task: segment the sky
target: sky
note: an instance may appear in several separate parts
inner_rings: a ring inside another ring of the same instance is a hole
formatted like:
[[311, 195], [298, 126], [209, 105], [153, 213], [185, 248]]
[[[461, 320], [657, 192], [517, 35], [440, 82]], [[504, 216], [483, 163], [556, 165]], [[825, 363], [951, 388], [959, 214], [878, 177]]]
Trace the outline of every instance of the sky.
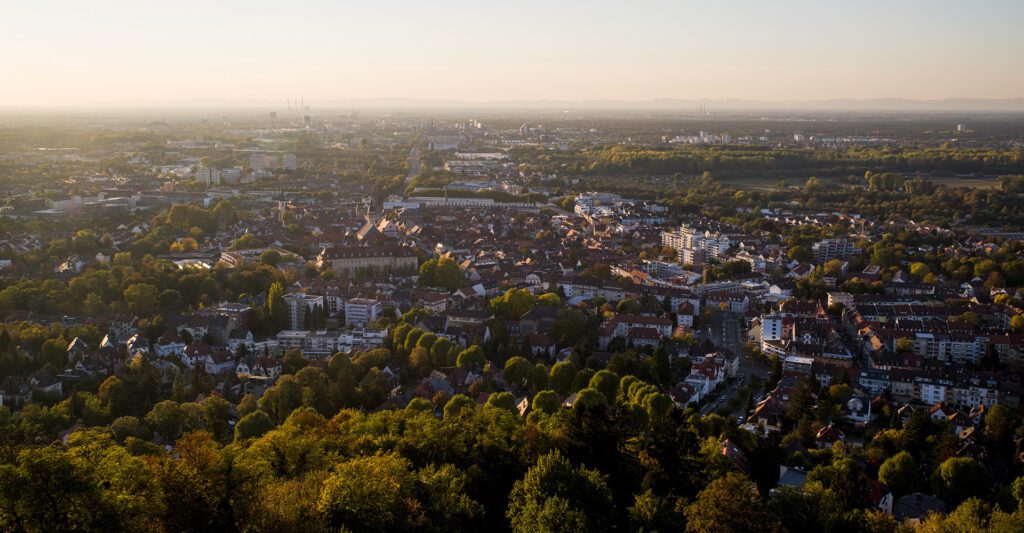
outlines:
[[179, 0], [169, 1], [0, 0], [0, 106], [53, 106], [204, 101], [284, 103], [286, 98], [304, 98], [307, 104], [377, 98], [410, 98], [477, 102], [560, 100], [744, 99], [770, 101], [890, 98], [1024, 98], [1024, 1], [1018, 0], [835, 0], [687, 1], [521, 0], [501, 2], [440, 0], [294, 1]]

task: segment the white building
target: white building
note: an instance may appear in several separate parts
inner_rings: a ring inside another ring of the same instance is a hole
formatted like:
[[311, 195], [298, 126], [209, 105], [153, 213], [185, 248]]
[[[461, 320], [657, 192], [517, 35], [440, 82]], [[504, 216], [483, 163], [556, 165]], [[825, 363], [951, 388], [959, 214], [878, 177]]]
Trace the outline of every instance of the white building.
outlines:
[[825, 239], [812, 244], [812, 250], [815, 256], [816, 262], [820, 264], [833, 259], [845, 259], [849, 257], [860, 253], [860, 249], [852, 242], [846, 239]]
[[219, 169], [202, 166], [196, 171], [196, 181], [207, 187], [218, 186], [221, 182], [221, 172]]
[[381, 304], [378, 300], [362, 298], [353, 298], [345, 301], [345, 320], [346, 326], [363, 326], [375, 320], [379, 317], [381, 310]]
[[707, 259], [722, 259], [732, 243], [728, 237], [717, 232], [706, 231], [702, 232], [691, 226], [683, 223], [677, 231], [665, 232], [661, 234], [662, 245], [676, 249], [679, 253], [679, 261], [686, 264], [700, 265]]
[[318, 306], [322, 308], [324, 305], [324, 298], [321, 296], [309, 295], [305, 293], [298, 292], [285, 295], [284, 298], [289, 310], [289, 319], [290, 329], [295, 330], [300, 330], [305, 328], [304, 320], [307, 310], [311, 311]]

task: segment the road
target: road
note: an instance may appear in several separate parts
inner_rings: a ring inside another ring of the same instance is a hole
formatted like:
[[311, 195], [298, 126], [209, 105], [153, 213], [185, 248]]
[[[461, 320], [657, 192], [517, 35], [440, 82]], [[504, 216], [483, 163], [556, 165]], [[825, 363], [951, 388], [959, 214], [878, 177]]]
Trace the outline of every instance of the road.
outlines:
[[414, 146], [410, 151], [408, 162], [409, 170], [407, 175], [403, 183], [402, 190], [403, 198], [405, 198], [405, 191], [413, 177], [419, 174], [421, 165], [418, 146]]
[[[707, 415], [726, 404], [754, 377], [762, 381], [766, 380], [770, 370], [744, 355], [745, 340], [740, 318], [728, 313], [715, 311], [712, 322], [705, 330], [707, 335], [711, 340], [721, 351], [740, 355], [740, 364], [735, 377], [715, 398], [701, 409], [701, 415]], [[730, 416], [737, 417], [741, 414], [745, 415], [746, 406], [742, 405]]]

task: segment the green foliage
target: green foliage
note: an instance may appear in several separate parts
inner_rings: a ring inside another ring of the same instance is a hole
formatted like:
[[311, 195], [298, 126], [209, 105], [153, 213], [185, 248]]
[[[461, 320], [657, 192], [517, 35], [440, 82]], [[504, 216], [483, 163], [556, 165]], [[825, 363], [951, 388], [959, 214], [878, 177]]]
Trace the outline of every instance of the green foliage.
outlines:
[[950, 506], [955, 506], [967, 499], [972, 497], [985, 498], [989, 496], [990, 488], [990, 477], [984, 466], [980, 463], [973, 459], [964, 457], [953, 457], [943, 462], [935, 471], [932, 476], [932, 483], [935, 494], [941, 498]]
[[519, 356], [515, 356], [506, 361], [503, 373], [506, 383], [518, 386], [525, 386], [533, 365], [526, 359]]
[[722, 531], [759, 531], [770, 530], [776, 521], [765, 507], [755, 485], [744, 476], [734, 473], [728, 473], [723, 477], [713, 480], [698, 495], [696, 500], [686, 508], [685, 513], [687, 520], [686, 531], [696, 533], [716, 533]]
[[889, 487], [897, 497], [916, 491], [921, 483], [918, 464], [908, 452], [903, 451], [887, 459], [879, 468], [878, 479]]
[[289, 322], [289, 313], [287, 305], [284, 299], [284, 291], [282, 285], [278, 282], [274, 282], [269, 289], [265, 306], [264, 311], [267, 318], [275, 330], [280, 330], [286, 328]]
[[490, 299], [490, 304], [495, 313], [496, 317], [508, 319], [518, 318], [533, 308], [536, 303], [536, 299], [528, 289], [517, 289], [513, 288], [508, 290], [504, 295]]
[[554, 391], [562, 395], [567, 395], [571, 393], [572, 389], [577, 373], [575, 366], [569, 361], [562, 361], [553, 365], [550, 371], [549, 382]]
[[460, 367], [471, 365], [477, 365], [482, 367], [486, 362], [485, 354], [482, 348], [477, 345], [472, 345], [459, 353], [455, 364]]
[[420, 278], [419, 280], [420, 284], [427, 286], [444, 288], [452, 292], [465, 284], [465, 278], [458, 265], [450, 257], [440, 257], [442, 258], [428, 260], [421, 265], [419, 271]]
[[522, 532], [531, 531], [590, 531], [606, 529], [610, 525], [612, 509], [611, 493], [604, 478], [599, 472], [582, 467], [574, 468], [569, 461], [557, 452], [538, 457], [536, 465], [530, 468], [523, 479], [516, 482], [510, 494], [507, 514], [513, 531]]

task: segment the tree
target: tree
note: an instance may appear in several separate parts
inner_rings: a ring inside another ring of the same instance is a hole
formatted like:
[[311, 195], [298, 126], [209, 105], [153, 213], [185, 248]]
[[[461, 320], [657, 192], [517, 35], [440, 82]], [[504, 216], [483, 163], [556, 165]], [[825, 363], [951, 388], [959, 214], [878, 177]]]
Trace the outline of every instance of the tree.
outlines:
[[802, 488], [782, 487], [773, 491], [768, 503], [770, 511], [779, 518], [785, 531], [829, 531], [836, 530], [836, 522], [844, 511], [843, 503], [839, 501], [834, 492], [823, 488], [819, 483], [807, 483]]
[[613, 504], [611, 493], [603, 476], [597, 470], [590, 470], [584, 467], [575, 468], [557, 451], [539, 457], [536, 464], [528, 470], [523, 479], [516, 481], [510, 494], [507, 515], [513, 531], [522, 532], [545, 531], [593, 531], [609, 529], [611, 523]]
[[124, 416], [128, 414], [132, 411], [130, 403], [122, 381], [115, 376], [109, 376], [100, 386], [97, 396], [104, 407], [112, 417], [116, 418]]
[[506, 362], [503, 373], [506, 383], [518, 386], [524, 386], [531, 370], [532, 366], [529, 361], [524, 358], [519, 356], [509, 358]]
[[280, 263], [282, 259], [281, 255], [278, 251], [274, 250], [266, 250], [260, 254], [260, 264], [272, 266], [276, 267]]
[[635, 495], [633, 505], [629, 509], [631, 528], [637, 531], [681, 531], [684, 527], [684, 521], [678, 499], [670, 497], [657, 496], [650, 488], [642, 493]]
[[724, 531], [770, 531], [777, 521], [766, 509], [753, 482], [739, 474], [730, 472], [723, 477], [714, 480], [698, 494], [697, 499], [684, 510], [687, 520], [686, 531], [698, 533], [716, 533]]
[[537, 297], [536, 301], [537, 305], [540, 305], [556, 307], [561, 307], [562, 301], [558, 294], [554, 293], [546, 293]]
[[490, 304], [496, 316], [508, 319], [518, 318], [533, 308], [536, 303], [536, 299], [528, 289], [518, 289], [515, 288], [507, 290], [505, 294], [491, 299]]
[[439, 338], [430, 348], [430, 359], [434, 367], [443, 367], [450, 366], [455, 362], [452, 358], [452, 354], [457, 348], [452, 342], [444, 338]]
[[410, 528], [414, 523], [415, 481], [410, 471], [412, 463], [400, 456], [393, 454], [356, 458], [336, 466], [332, 475], [325, 481], [317, 503], [318, 510], [325, 515], [328, 523], [334, 530], [349, 529], [356, 531], [382, 531]]
[[568, 395], [571, 391], [573, 384], [577, 372], [575, 366], [569, 361], [562, 361], [555, 364], [551, 367], [549, 383], [555, 391], [562, 395]]
[[251, 233], [247, 233], [232, 242], [231, 248], [235, 250], [245, 250], [258, 248], [263, 246], [263, 241]]
[[407, 323], [401, 323], [391, 329], [392, 341], [392, 346], [397, 348], [398, 347], [404, 346], [407, 337], [409, 333], [414, 327]]
[[165, 400], [154, 405], [152, 409], [145, 417], [146, 424], [151, 428], [166, 442], [171, 443], [178, 439], [181, 435], [186, 422], [186, 414], [182, 409], [180, 403], [170, 400]]
[[166, 289], [160, 293], [158, 298], [159, 306], [163, 309], [171, 311], [177, 311], [182, 307], [183, 301], [183, 296], [178, 290], [172, 289]]
[[301, 350], [296, 348], [294, 348], [286, 351], [281, 361], [283, 374], [294, 374], [306, 366], [308, 363], [304, 357]]
[[265, 412], [261, 410], [256, 410], [242, 417], [237, 423], [234, 429], [234, 438], [235, 442], [243, 442], [260, 437], [274, 428], [274, 424], [269, 415]]
[[230, 423], [233, 407], [231, 403], [221, 397], [215, 396], [209, 396], [199, 403], [203, 418], [203, 426], [210, 434], [215, 439], [219, 442], [225, 444], [231, 441], [233, 433]]
[[156, 287], [148, 283], [138, 283], [128, 286], [124, 291], [124, 298], [131, 312], [138, 315], [146, 315], [150, 314], [156, 309], [158, 302], [158, 291]]
[[536, 392], [548, 388], [548, 370], [544, 364], [540, 363], [536, 363], [529, 371], [528, 380], [532, 392]]
[[506, 410], [510, 412], [517, 413], [516, 408], [515, 397], [510, 393], [506, 391], [491, 394], [488, 398], [486, 404], [487, 406]]
[[923, 280], [930, 272], [930, 268], [927, 264], [920, 262], [915, 262], [910, 265], [910, 274], [915, 278], [919, 280]]
[[580, 341], [587, 333], [588, 324], [585, 316], [579, 309], [561, 309], [556, 313], [555, 320], [549, 332], [550, 337], [561, 347], [573, 345]]
[[786, 253], [790, 259], [805, 263], [813, 261], [814, 257], [813, 253], [805, 247], [801, 246], [791, 246]]
[[607, 370], [601, 370], [592, 377], [589, 383], [589, 387], [596, 389], [603, 395], [609, 404], [613, 404], [616, 400], [619, 384], [619, 376], [616, 374]]
[[422, 516], [416, 518], [423, 523], [417, 525], [422, 529], [430, 531], [443, 531], [450, 530], [453, 524], [459, 524], [460, 528], [471, 530], [481, 529], [482, 524], [477, 523], [483, 516], [483, 507], [476, 501], [468, 496], [466, 492], [469, 476], [450, 464], [439, 466], [430, 465], [416, 472], [417, 501], [425, 508]]
[[471, 410], [475, 407], [475, 403], [467, 396], [463, 394], [456, 394], [446, 403], [443, 410], [444, 420], [451, 420], [461, 415], [464, 411]]
[[553, 391], [547, 390], [545, 391], [540, 391], [534, 396], [532, 404], [531, 404], [533, 411], [548, 414], [556, 413], [561, 403], [557, 395]]
[[994, 451], [1001, 455], [1006, 456], [1012, 452], [1014, 432], [1018, 424], [1018, 416], [1009, 408], [1001, 404], [997, 404], [992, 406], [984, 418], [983, 427], [983, 435]]
[[417, 338], [416, 347], [422, 347], [428, 350], [436, 343], [439, 337], [435, 333], [429, 332], [425, 332]]
[[477, 345], [473, 345], [468, 348], [460, 352], [456, 361], [456, 365], [460, 367], [471, 365], [483, 366], [486, 362], [486, 360], [483, 349]]
[[958, 505], [965, 500], [972, 497], [986, 498], [990, 490], [990, 482], [988, 472], [982, 464], [973, 459], [965, 457], [953, 457], [942, 463], [935, 471], [932, 476], [932, 482], [934, 493], [944, 500], [948, 506], [953, 507]]
[[440, 287], [453, 291], [459, 288], [466, 282], [462, 272], [454, 260], [448, 257], [440, 257], [442, 258], [428, 260], [422, 264], [419, 271], [420, 277], [420, 283], [427, 286]]
[[903, 451], [885, 460], [879, 469], [878, 479], [889, 487], [897, 497], [914, 492], [920, 484], [919, 466], [908, 451]]
[[286, 303], [284, 299], [284, 291], [282, 285], [278, 282], [274, 282], [269, 289], [265, 307], [265, 313], [271, 324], [276, 331], [287, 328], [289, 322], [289, 311]]
[[1011, 486], [1011, 492], [1017, 503], [1019, 509], [1024, 509], [1024, 475], [1016, 478], [1013, 482]]
[[430, 352], [426, 348], [420, 347], [415, 347], [409, 355], [409, 366], [412, 376], [416, 378], [421, 378], [427, 376], [433, 368], [433, 364], [431, 360]]
[[227, 468], [218, 444], [208, 432], [199, 431], [190, 433], [179, 439], [175, 446], [176, 459], [162, 458], [158, 464], [163, 495], [163, 525], [170, 531], [197, 531], [230, 529], [233, 525], [229, 499], [231, 495], [227, 478]]

